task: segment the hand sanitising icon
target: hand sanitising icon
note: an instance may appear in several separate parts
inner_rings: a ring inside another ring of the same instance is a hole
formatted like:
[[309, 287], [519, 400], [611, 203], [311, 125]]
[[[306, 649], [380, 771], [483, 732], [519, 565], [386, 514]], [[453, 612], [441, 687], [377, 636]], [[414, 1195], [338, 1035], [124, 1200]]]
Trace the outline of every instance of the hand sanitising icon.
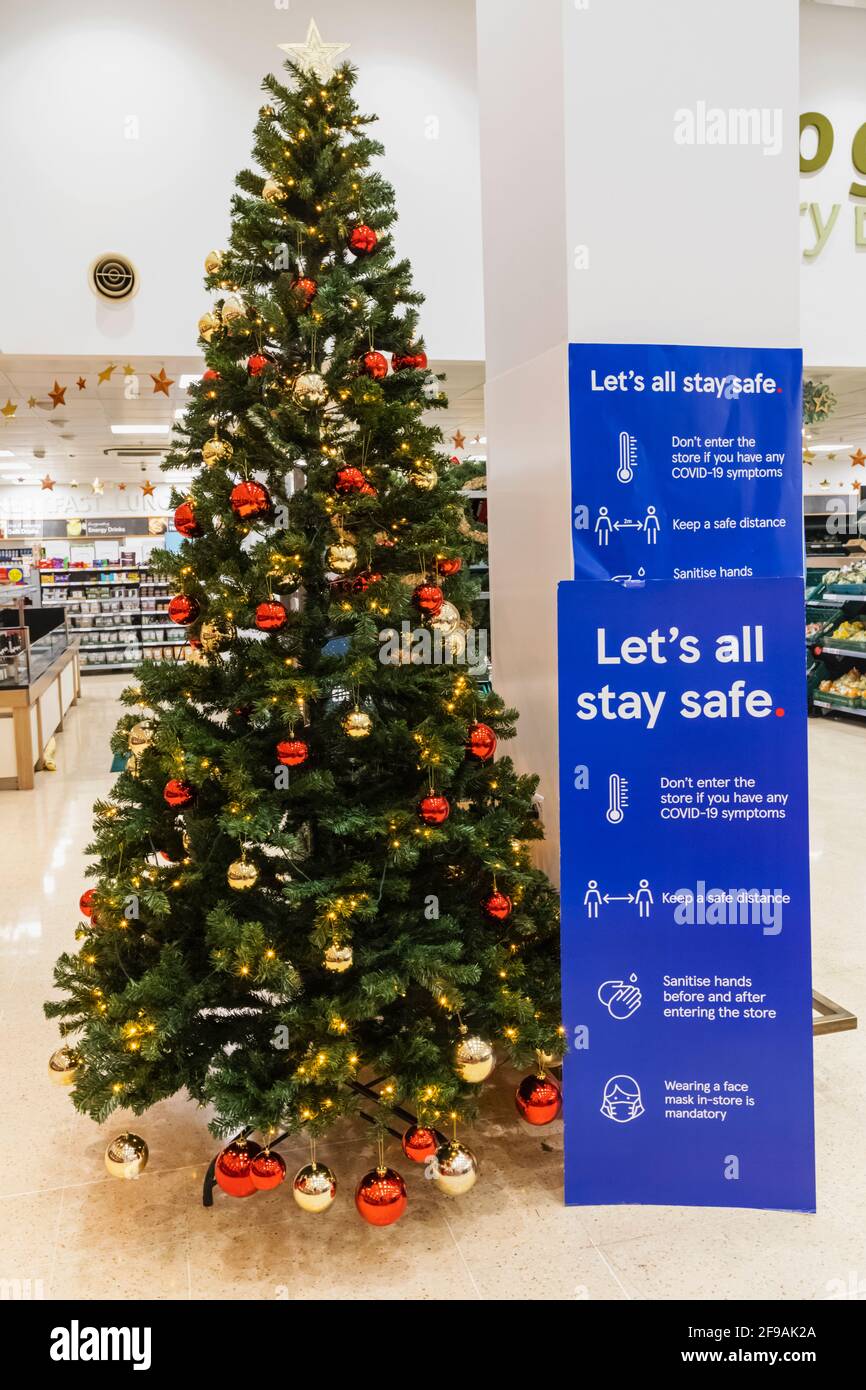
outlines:
[[632, 1016], [642, 1004], [642, 996], [637, 984], [637, 975], [631, 974], [627, 982], [621, 979], [604, 981], [597, 991], [598, 999], [614, 1019], [625, 1020]]

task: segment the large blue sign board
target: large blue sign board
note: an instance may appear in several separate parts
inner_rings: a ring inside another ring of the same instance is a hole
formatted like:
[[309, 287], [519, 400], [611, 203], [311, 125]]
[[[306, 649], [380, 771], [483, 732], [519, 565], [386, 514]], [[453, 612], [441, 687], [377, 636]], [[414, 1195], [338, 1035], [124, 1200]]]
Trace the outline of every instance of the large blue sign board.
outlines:
[[[559, 586], [563, 1012], [570, 1043], [565, 1065], [566, 1201], [581, 1204], [645, 1203], [815, 1209], [802, 554], [799, 489], [791, 491], [789, 473], [798, 472], [799, 353], [605, 346], [573, 349], [581, 364], [644, 374], [660, 359], [712, 376], [769, 377], [783, 390], [736, 401], [738, 437], [754, 439], [753, 453], [782, 454], [782, 477], [773, 482], [776, 515], [787, 523], [745, 543], [739, 520], [754, 513], [734, 478], [688, 493], [695, 530], [660, 529], [685, 511], [670, 471], [669, 438], [686, 436], [678, 390], [640, 416], [629, 393], [610, 392], [600, 407], [572, 383], [573, 436], [594, 440], [591, 451], [573, 459], [574, 496], [596, 512], [623, 482], [609, 479], [601, 442], [626, 434], [639, 442], [623, 445], [622, 468], [641, 470], [642, 497], [659, 519], [660, 531], [652, 543], [636, 528], [610, 534], [610, 576], [598, 577], [587, 531], [574, 533], [578, 580]], [[709, 438], [722, 395], [708, 409], [712, 426], [688, 405], [688, 429]], [[704, 521], [733, 517], [726, 546]], [[730, 577], [717, 571], [745, 567], [752, 573]]]

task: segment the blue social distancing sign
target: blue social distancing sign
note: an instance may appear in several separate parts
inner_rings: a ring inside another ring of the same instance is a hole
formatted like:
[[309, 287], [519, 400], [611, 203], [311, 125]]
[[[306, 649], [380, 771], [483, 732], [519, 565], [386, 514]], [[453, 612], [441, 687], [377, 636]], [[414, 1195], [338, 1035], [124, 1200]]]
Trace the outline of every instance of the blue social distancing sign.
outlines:
[[[789, 415], [800, 410], [798, 353], [609, 346], [571, 350], [612, 378], [615, 363], [646, 378], [662, 359], [680, 384], [689, 376], [775, 382], [789, 400], [761, 431], [751, 414], [768, 408], [759, 388], [731, 398], [738, 438], [762, 439], [761, 453], [783, 452], [783, 475], [772, 492], [790, 527], [722, 559], [714, 529], [703, 530], [706, 517], [747, 515], [732, 480], [691, 504], [702, 529], [661, 536], [680, 506], [667, 459], [668, 437], [708, 436], [725, 393], [707, 393], [710, 417], [698, 431], [699, 413], [689, 405], [684, 422], [676, 389], [639, 421], [627, 393], [609, 392], [607, 419], [586, 425], [592, 438], [627, 436], [612, 474], [641, 471], [645, 510], [654, 505], [660, 529], [653, 541], [635, 527], [616, 552], [615, 574], [596, 576], [576, 542], [577, 579], [559, 589], [559, 667], [563, 1010], [570, 1045], [565, 1064], [566, 1201], [585, 1204], [646, 1203], [815, 1209], [802, 539], [793, 557], [788, 541], [799, 521], [787, 475], [799, 462], [799, 434], [792, 459]], [[573, 459], [575, 491], [599, 508], [603, 492], [589, 461]], [[739, 568], [747, 563], [752, 574], [678, 577], [677, 570]], [[692, 541], [702, 533], [712, 552], [697, 566]]]

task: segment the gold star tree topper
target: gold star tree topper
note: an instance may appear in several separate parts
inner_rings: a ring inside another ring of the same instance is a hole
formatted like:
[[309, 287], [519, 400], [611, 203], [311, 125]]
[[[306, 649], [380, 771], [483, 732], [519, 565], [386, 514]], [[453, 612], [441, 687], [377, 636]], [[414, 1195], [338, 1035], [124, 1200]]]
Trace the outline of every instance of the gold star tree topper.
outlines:
[[348, 43], [325, 43], [322, 39], [315, 20], [311, 17], [304, 44], [281, 44], [277, 46], [305, 72], [314, 75], [320, 82], [328, 82], [334, 75], [336, 58], [348, 49]]

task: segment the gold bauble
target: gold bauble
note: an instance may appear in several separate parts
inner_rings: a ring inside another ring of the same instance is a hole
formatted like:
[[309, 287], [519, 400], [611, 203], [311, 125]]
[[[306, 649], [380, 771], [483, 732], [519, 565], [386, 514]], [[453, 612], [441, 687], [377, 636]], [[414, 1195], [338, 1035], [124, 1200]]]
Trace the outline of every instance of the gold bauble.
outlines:
[[211, 465], [217, 462], [229, 461], [233, 455], [233, 447], [229, 441], [214, 436], [205, 443], [202, 450], [202, 457], [205, 464]]
[[212, 250], [207, 255], [204, 262], [205, 269], [208, 274], [217, 274], [222, 267], [223, 261], [223, 253], [217, 250]]
[[228, 619], [217, 619], [204, 622], [199, 630], [199, 638], [203, 651], [210, 653], [215, 653], [236, 638], [236, 628]]
[[444, 601], [436, 616], [429, 618], [429, 627], [434, 631], [438, 632], [444, 636], [454, 633], [459, 627], [461, 620], [459, 611], [454, 604]]
[[128, 732], [128, 748], [134, 759], [138, 759], [145, 750], [152, 744], [154, 736], [154, 727], [149, 721], [139, 721]]
[[325, 969], [333, 973], [344, 973], [353, 965], [353, 951], [351, 945], [340, 945], [334, 942], [326, 948], [323, 957], [323, 964]]
[[228, 886], [236, 891], [243, 891], [253, 888], [258, 878], [258, 871], [254, 865], [242, 859], [233, 862], [229, 867], [227, 873]]
[[139, 1136], [130, 1132], [124, 1132], [112, 1140], [105, 1152], [105, 1167], [112, 1177], [128, 1180], [137, 1178], [147, 1165], [149, 1154], [147, 1143]]
[[53, 1084], [60, 1086], [67, 1086], [75, 1083], [79, 1064], [78, 1057], [69, 1046], [64, 1045], [51, 1054], [48, 1065], [49, 1077]]
[[287, 195], [287, 191], [285, 187], [279, 183], [276, 179], [268, 178], [264, 184], [261, 195], [264, 200], [271, 204], [273, 204], [283, 201]]
[[445, 1142], [437, 1151], [432, 1168], [434, 1184], [438, 1190], [449, 1196], [459, 1196], [469, 1191], [474, 1185], [477, 1178], [477, 1158], [467, 1146], [456, 1140]]
[[199, 334], [206, 342], [210, 342], [214, 334], [221, 326], [220, 320], [213, 312], [206, 312], [198, 321], [198, 330]]
[[220, 311], [221, 321], [223, 325], [230, 325], [244, 318], [246, 314], [245, 308], [241, 301], [235, 297], [231, 297], [224, 302]]
[[372, 729], [372, 718], [364, 711], [356, 707], [347, 713], [342, 720], [342, 727], [350, 738], [359, 739], [367, 737]]
[[328, 398], [327, 386], [323, 377], [319, 373], [311, 371], [302, 373], [296, 378], [293, 388], [293, 397], [296, 403], [303, 408], [312, 408], [324, 404]]
[[442, 644], [444, 654], [453, 660], [462, 661], [466, 651], [466, 631], [461, 623], [454, 630], [443, 634]]
[[493, 1049], [490, 1043], [475, 1034], [461, 1039], [456, 1050], [456, 1067], [461, 1079], [470, 1084], [482, 1083], [494, 1070], [495, 1060]]
[[335, 1175], [329, 1167], [311, 1162], [300, 1169], [293, 1180], [292, 1190], [295, 1201], [305, 1212], [318, 1213], [329, 1209], [335, 1199], [337, 1187]]
[[353, 546], [344, 543], [331, 545], [327, 551], [327, 561], [331, 570], [337, 573], [346, 573], [354, 567], [357, 559], [357, 552]]
[[409, 476], [410, 483], [420, 491], [429, 491], [434, 489], [438, 482], [438, 473], [432, 464], [424, 463], [414, 467]]

